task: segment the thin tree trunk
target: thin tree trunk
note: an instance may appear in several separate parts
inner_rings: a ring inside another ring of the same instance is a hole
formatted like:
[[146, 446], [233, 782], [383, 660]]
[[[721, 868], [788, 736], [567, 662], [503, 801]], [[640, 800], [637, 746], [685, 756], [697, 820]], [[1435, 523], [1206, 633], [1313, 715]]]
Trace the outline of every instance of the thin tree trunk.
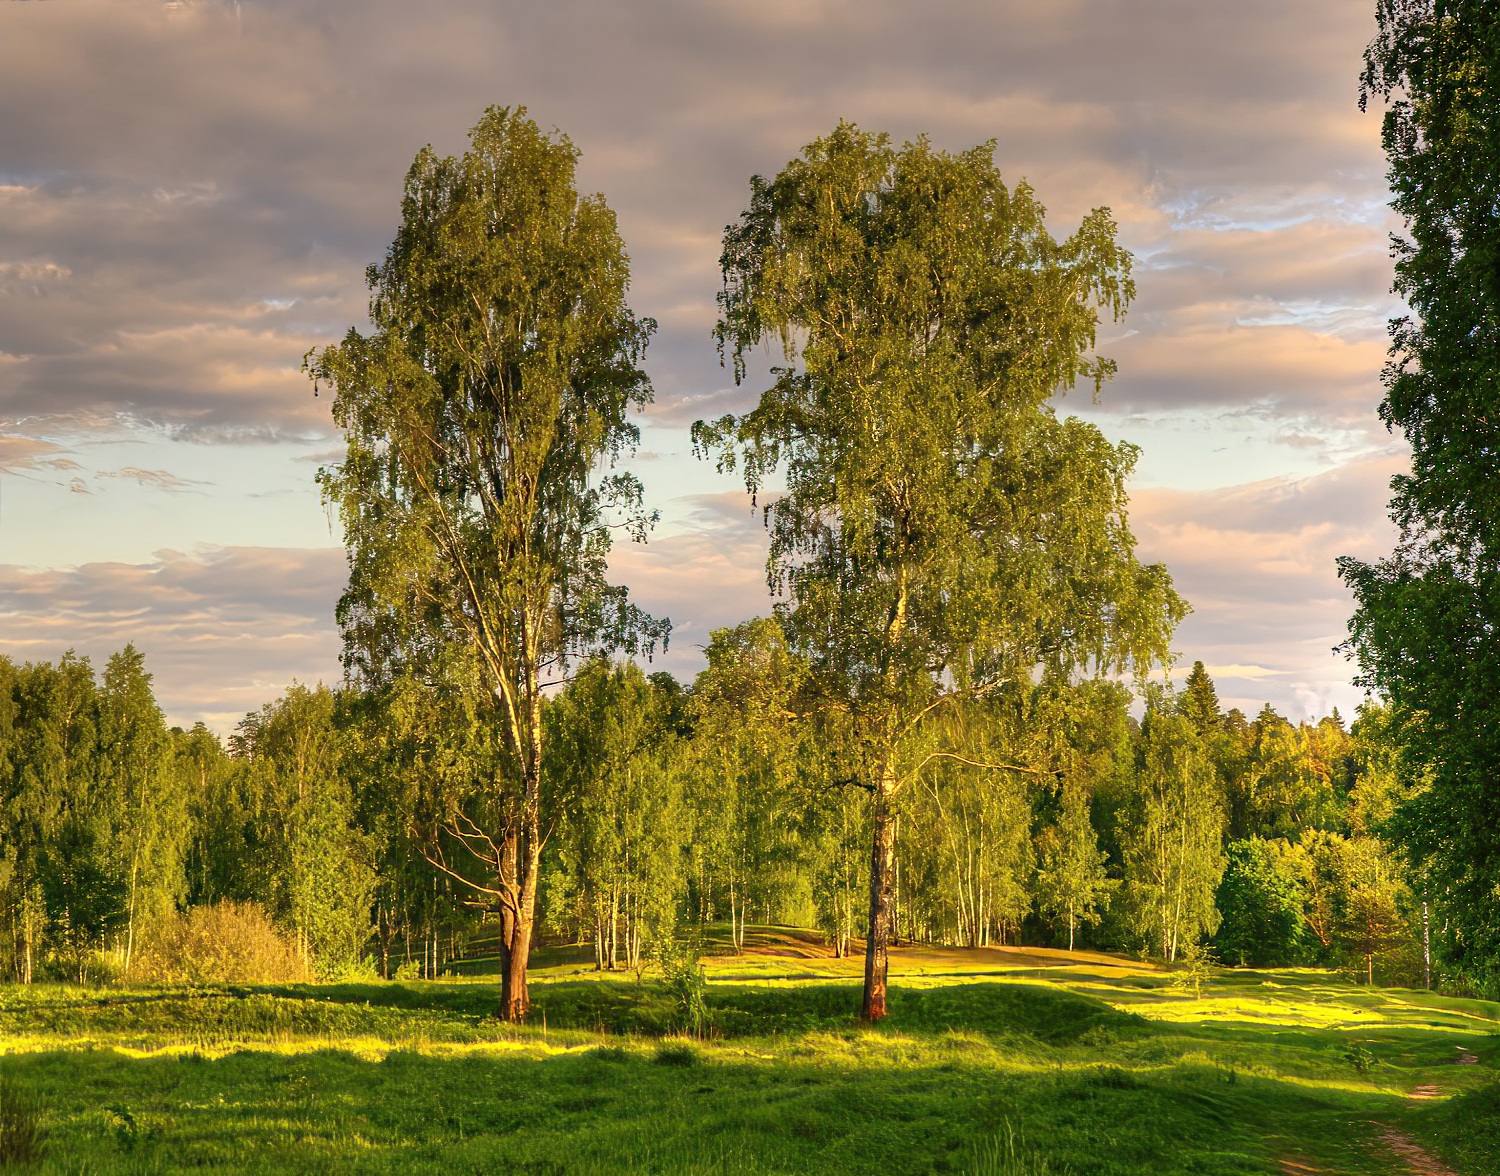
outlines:
[[1423, 940], [1424, 954], [1424, 989], [1431, 990], [1431, 955], [1429, 910], [1428, 903], [1424, 898], [1422, 905]]
[[608, 949], [606, 955], [607, 969], [612, 972], [618, 969], [619, 896], [617, 890], [612, 887], [610, 896], [608, 936]]
[[131, 878], [125, 961], [125, 972], [129, 972], [132, 957], [135, 925], [139, 862], [139, 848], [137, 847], [133, 855]]
[[536, 893], [542, 844], [540, 824], [542, 734], [540, 692], [533, 681], [527, 704], [528, 743], [524, 763], [524, 787], [515, 852], [516, 874], [514, 923], [502, 989], [502, 1019], [514, 1023], [523, 1022], [530, 1008], [527, 975], [535, 915]]
[[[527, 787], [521, 843], [518, 847], [517, 909], [502, 997], [502, 1017], [515, 1024], [523, 1021], [530, 1009], [527, 975], [534, 924], [537, 879], [540, 855], [539, 786], [540, 762], [538, 753]], [[535, 746], [540, 751], [539, 738]]]
[[24, 932], [25, 944], [25, 970], [24, 983], [29, 986], [33, 981], [34, 944], [35, 940], [34, 927], [35, 921], [32, 909], [31, 901], [28, 897], [26, 903]]
[[894, 782], [891, 764], [883, 765], [874, 796], [873, 831], [870, 873], [870, 905], [865, 967], [865, 979], [861, 1015], [867, 1022], [876, 1023], [887, 1014], [888, 951], [890, 923], [890, 879], [893, 854], [893, 826], [890, 800]]

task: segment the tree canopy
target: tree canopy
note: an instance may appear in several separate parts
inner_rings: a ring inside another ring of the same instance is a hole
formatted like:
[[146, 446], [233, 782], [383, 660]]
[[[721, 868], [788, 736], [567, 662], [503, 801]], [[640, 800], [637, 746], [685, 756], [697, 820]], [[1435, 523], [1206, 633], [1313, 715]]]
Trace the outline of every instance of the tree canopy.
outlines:
[[1392, 556], [1370, 564], [1346, 557], [1339, 566], [1357, 601], [1349, 647], [1359, 660], [1365, 684], [1389, 698], [1403, 753], [1403, 775], [1409, 794], [1396, 816], [1399, 841], [1427, 873], [1453, 962], [1492, 992], [1500, 982], [1500, 829], [1493, 817], [1500, 795], [1500, 646], [1494, 637], [1500, 618], [1500, 218], [1500, 11], [1483, 0], [1380, 0], [1377, 35], [1367, 50], [1361, 101], [1385, 101], [1383, 135], [1394, 207], [1405, 223], [1405, 234], [1394, 239], [1395, 287], [1412, 312], [1393, 321], [1381, 417], [1411, 445], [1411, 473], [1394, 479], [1391, 512], [1402, 536]]
[[635, 315], [627, 305], [628, 260], [611, 210], [600, 196], [579, 196], [574, 179], [577, 152], [565, 136], [544, 134], [522, 109], [491, 108], [471, 131], [471, 147], [461, 158], [420, 151], [406, 177], [401, 225], [383, 263], [370, 268], [372, 336], [351, 330], [342, 343], [309, 354], [308, 370], [335, 390], [334, 417], [348, 443], [344, 462], [321, 473], [326, 498], [340, 510], [350, 562], [350, 584], [338, 608], [349, 671], [375, 685], [408, 668], [429, 681], [447, 676], [466, 655], [476, 660], [482, 718], [498, 730], [507, 759], [486, 788], [502, 797], [483, 839], [495, 848], [489, 890], [501, 910], [506, 968], [505, 1015], [518, 1019], [527, 1009], [525, 981], [542, 838], [542, 688], [574, 658], [603, 648], [647, 648], [666, 639], [667, 625], [640, 612], [606, 578], [610, 510], [618, 510], [638, 537], [648, 525], [633, 475], [598, 473], [633, 447], [639, 435], [627, 415], [650, 401], [650, 384], [639, 363], [655, 323]]
[[1088, 669], [1142, 668], [1166, 656], [1170, 632], [1185, 610], [1163, 567], [1138, 564], [1126, 520], [1125, 482], [1137, 454], [1076, 419], [1058, 419], [1051, 398], [1084, 378], [1099, 389], [1114, 365], [1092, 351], [1101, 310], [1118, 318], [1133, 295], [1129, 255], [1118, 245], [1108, 209], [1093, 211], [1074, 235], [1059, 242], [1046, 229], [1043, 208], [1025, 182], [1008, 189], [992, 159], [993, 143], [952, 155], [920, 140], [897, 149], [885, 137], [842, 123], [771, 179], [752, 178], [750, 206], [724, 236], [718, 343], [741, 379], [746, 352], [763, 341], [778, 341], [785, 361], [751, 413], [695, 425], [695, 443], [727, 469], [742, 461], [748, 491], [759, 494], [774, 470], [783, 469], [787, 490], [767, 503], [770, 584], [786, 598], [780, 613], [822, 697], [848, 709], [863, 751], [857, 774], [875, 796], [866, 1016], [883, 1016], [889, 807], [903, 779], [896, 759], [900, 742], [940, 696], [1030, 678], [1035, 666], [1062, 675]]

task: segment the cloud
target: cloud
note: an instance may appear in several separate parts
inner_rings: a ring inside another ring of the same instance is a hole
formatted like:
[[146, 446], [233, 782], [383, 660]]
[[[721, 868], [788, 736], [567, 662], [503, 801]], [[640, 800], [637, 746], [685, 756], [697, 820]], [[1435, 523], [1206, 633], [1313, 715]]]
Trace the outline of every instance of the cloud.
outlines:
[[[661, 324], [646, 360], [657, 390], [650, 451], [686, 453], [686, 424], [752, 405], [771, 359], [759, 354], [747, 385], [735, 389], [711, 347], [721, 230], [745, 206], [751, 174], [770, 174], [841, 117], [955, 150], [993, 139], [1004, 175], [1034, 184], [1060, 234], [1096, 205], [1110, 205], [1137, 263], [1138, 299], [1123, 324], [1106, 324], [1100, 347], [1121, 365], [1099, 408], [1127, 438], [1135, 418], [1200, 430], [1203, 450], [1239, 443], [1241, 425], [1278, 437], [1283, 455], [1340, 464], [1317, 479], [1274, 478], [1210, 495], [1159, 487], [1136, 495], [1142, 549], [1167, 560], [1198, 608], [1180, 639], [1246, 690], [1263, 685], [1287, 705], [1347, 690], [1347, 668], [1329, 658], [1349, 602], [1330, 572], [1333, 553], [1380, 550], [1385, 477], [1400, 464], [1374, 416], [1391, 294], [1379, 118], [1354, 106], [1360, 52], [1374, 30], [1370, 0], [1252, 0], [1238, 5], [1185, 0], [951, 0], [921, 12], [895, 0], [678, 0], [438, 1], [278, 0], [164, 5], [158, 0], [82, 0], [69, 4], [5, 5], [0, 20], [0, 103], [27, 116], [0, 122], [0, 471], [87, 489], [84, 448], [99, 438], [140, 440], [146, 449], [112, 474], [179, 491], [172, 445], [256, 441], [319, 463], [337, 452], [327, 396], [313, 398], [301, 357], [365, 321], [364, 266], [382, 256], [398, 220], [402, 176], [419, 146], [454, 152], [486, 104], [525, 102], [542, 125], [563, 127], [580, 149], [580, 185], [608, 195], [632, 255], [632, 305]], [[141, 522], [140, 562], [25, 573], [69, 587], [127, 585], [161, 640], [162, 678], [186, 716], [197, 688], [222, 715], [265, 700], [297, 666], [331, 665], [331, 644], [299, 661], [283, 634], [304, 633], [336, 593], [337, 558], [247, 554], [144, 557], [158, 545]], [[613, 565], [653, 607], [679, 618], [679, 656], [716, 626], [765, 610], [763, 533], [744, 502], [702, 496], [690, 464], [662, 458], [651, 468], [651, 491], [690, 504], [682, 532], [618, 550]], [[51, 614], [35, 594], [7, 628], [16, 643], [63, 641], [67, 625], [104, 647], [129, 630], [83, 608]], [[263, 577], [310, 575], [317, 565], [322, 603], [255, 602], [231, 581], [234, 568]], [[198, 648], [169, 621], [174, 601], [198, 617], [188, 581], [210, 602], [212, 659], [167, 651]], [[246, 509], [218, 478], [198, 488], [229, 513]], [[199, 500], [182, 494], [150, 512], [156, 519]], [[223, 637], [230, 615], [247, 639]]]
[[655, 661], [686, 681], [706, 664], [702, 652], [715, 628], [734, 626], [752, 617], [770, 615], [772, 602], [765, 576], [766, 538], [763, 527], [742, 512], [735, 518], [698, 518], [709, 525], [650, 540], [647, 544], [618, 543], [609, 560], [610, 578], [629, 587], [633, 600], [654, 615], [668, 617], [674, 623], [669, 649]]
[[96, 476], [102, 478], [115, 478], [133, 480], [140, 486], [168, 492], [179, 492], [209, 484], [198, 480], [182, 478], [165, 470], [144, 469], [132, 466], [125, 466], [118, 470], [110, 471], [100, 471]]
[[1165, 562], [1180, 593], [1192, 603], [1195, 612], [1181, 625], [1174, 643], [1186, 665], [1200, 658], [1213, 667], [1223, 696], [1245, 709], [1269, 701], [1294, 715], [1323, 713], [1335, 703], [1348, 712], [1363, 695], [1349, 683], [1353, 668], [1335, 648], [1345, 639], [1353, 599], [1338, 578], [1333, 561], [1342, 554], [1370, 560], [1389, 550], [1395, 535], [1384, 511], [1390, 477], [1407, 467], [1399, 456], [1385, 456], [1354, 461], [1321, 475], [1300, 479], [1273, 479], [1214, 491], [1143, 490], [1133, 496], [1132, 522], [1143, 560]]
[[81, 469], [81, 465], [70, 455], [67, 448], [56, 442], [36, 437], [11, 434], [0, 434], [0, 473], [24, 474], [29, 471], [69, 471]]
[[244, 714], [277, 696], [291, 680], [332, 682], [339, 678], [339, 637], [333, 621], [333, 607], [346, 582], [346, 563], [340, 549], [223, 548], [190, 554], [163, 550], [147, 564], [95, 563], [67, 569], [28, 569], [0, 565], [0, 653], [20, 661], [53, 661], [69, 647], [90, 657], [97, 666], [130, 641], [145, 654], [158, 700], [172, 722], [186, 725], [202, 719], [224, 733]]
[[[663, 325], [651, 358], [664, 405], [722, 384], [709, 344], [720, 230], [744, 205], [750, 173], [772, 171], [841, 116], [955, 149], [995, 137], [1006, 174], [1031, 178], [1063, 226], [1099, 202], [1113, 206], [1128, 243], [1157, 266], [1142, 273], [1142, 312], [1216, 301], [1270, 312], [1315, 288], [1331, 305], [1376, 305], [1385, 294], [1384, 225], [1349, 215], [1384, 201], [1377, 119], [1355, 111], [1352, 85], [1371, 22], [1366, 0], [1331, 0], [1313, 12], [1291, 0], [1212, 8], [1182, 0], [1136, 4], [1036, 5], [1025, 0], [945, 4], [916, 21], [894, 0], [859, 5], [857, 20], [844, 5], [649, 0], [625, 7], [589, 0], [550, 5], [374, 2], [196, 4], [174, 13], [153, 0], [8, 9], [0, 49], [0, 95], [29, 114], [0, 128], [0, 349], [23, 360], [0, 381], [0, 398], [13, 414], [119, 410], [189, 429], [327, 433], [330, 421], [297, 369], [304, 351], [364, 319], [363, 265], [381, 256], [397, 217], [401, 176], [418, 146], [459, 150], [465, 130], [488, 102], [526, 102], [541, 123], [564, 127], [582, 150], [581, 181], [609, 194], [633, 253], [636, 303]], [[1224, 395], [1234, 349], [1200, 364], [1200, 382], [1167, 381], [1159, 395]], [[1157, 352], [1178, 351], [1169, 323]]]

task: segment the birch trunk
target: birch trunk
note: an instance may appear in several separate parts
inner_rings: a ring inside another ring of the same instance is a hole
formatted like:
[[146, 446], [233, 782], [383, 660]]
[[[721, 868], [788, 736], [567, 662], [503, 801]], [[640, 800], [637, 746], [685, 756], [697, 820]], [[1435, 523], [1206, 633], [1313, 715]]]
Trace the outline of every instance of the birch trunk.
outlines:
[[887, 1010], [887, 987], [890, 920], [890, 878], [893, 855], [893, 830], [891, 799], [895, 783], [893, 766], [888, 762], [882, 766], [874, 797], [872, 852], [870, 868], [870, 898], [869, 929], [866, 946], [865, 981], [861, 1017], [872, 1024], [885, 1017]]

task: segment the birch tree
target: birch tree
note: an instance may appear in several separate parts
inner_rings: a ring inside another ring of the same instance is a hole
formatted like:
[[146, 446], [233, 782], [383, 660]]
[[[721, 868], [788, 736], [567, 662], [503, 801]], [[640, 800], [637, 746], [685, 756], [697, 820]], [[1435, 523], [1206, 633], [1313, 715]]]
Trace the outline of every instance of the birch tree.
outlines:
[[668, 700], [633, 662], [615, 667], [603, 658], [587, 662], [564, 693], [547, 710], [548, 756], [546, 766], [560, 807], [559, 854], [591, 923], [598, 968], [640, 970], [651, 939], [675, 923], [683, 888], [686, 827], [675, 737], [664, 720]]
[[1068, 951], [1074, 950], [1077, 927], [1081, 924], [1097, 924], [1103, 907], [1117, 884], [1107, 876], [1106, 865], [1109, 855], [1099, 849], [1097, 836], [1090, 815], [1089, 795], [1083, 781], [1074, 778], [1062, 782], [1058, 821], [1040, 837], [1037, 883], [1039, 906], [1043, 914], [1062, 919], [1068, 930]]
[[1154, 707], [1143, 720], [1137, 774], [1137, 797], [1125, 835], [1126, 887], [1133, 901], [1138, 929], [1163, 960], [1175, 961], [1185, 944], [1196, 944], [1204, 934], [1212, 934], [1220, 922], [1214, 898], [1226, 864], [1223, 843], [1225, 819], [1214, 768], [1190, 719]]
[[143, 655], [129, 643], [107, 661], [99, 694], [99, 782], [112, 816], [119, 873], [126, 879], [127, 904], [123, 950], [124, 966], [129, 969], [140, 924], [169, 914], [185, 896], [184, 864], [191, 834], [185, 795], [173, 763], [172, 748], [163, 715], [154, 698]]
[[762, 341], [778, 343], [782, 360], [754, 411], [694, 426], [696, 446], [728, 469], [740, 461], [752, 496], [770, 488], [772, 472], [783, 468], [787, 491], [764, 505], [770, 538], [767, 581], [782, 598], [780, 616], [826, 705], [846, 712], [861, 756], [849, 769], [870, 796], [871, 850], [863, 1017], [884, 1017], [896, 804], [911, 779], [898, 758], [900, 743], [934, 706], [1031, 674], [1039, 662], [1063, 677], [1082, 666], [1143, 667], [1166, 656], [1168, 635], [1184, 610], [1163, 568], [1138, 564], [1126, 520], [1126, 482], [1136, 450], [1110, 444], [1091, 424], [1056, 417], [1051, 398], [1082, 379], [1099, 389], [1115, 368], [1093, 350], [1100, 313], [1119, 318], [1133, 295], [1129, 254], [1118, 245], [1108, 209], [1097, 209], [1064, 241], [1050, 235], [1041, 204], [1025, 182], [1006, 187], [986, 145], [953, 155], [922, 140], [900, 147], [846, 123], [810, 145], [772, 180], [752, 178], [749, 209], [724, 234], [718, 341], [738, 380], [746, 376], [745, 356]]
[[498, 732], [505, 757], [485, 790], [485, 823], [450, 831], [481, 858], [489, 877], [478, 886], [493, 902], [501, 925], [502, 1016], [520, 1021], [530, 1007], [526, 979], [535, 916], [544, 805], [542, 705], [544, 688], [579, 654], [609, 648], [648, 648], [666, 639], [666, 625], [643, 614], [605, 579], [611, 507], [639, 538], [646, 529], [638, 482], [627, 474], [599, 474], [637, 443], [628, 413], [650, 401], [650, 385], [639, 364], [655, 323], [634, 315], [625, 301], [630, 268], [613, 213], [600, 196], [580, 196], [575, 187], [576, 150], [565, 136], [544, 134], [522, 109], [491, 108], [471, 131], [469, 151], [457, 158], [421, 150], [407, 174], [401, 225], [383, 263], [368, 270], [374, 331], [310, 354], [307, 365], [315, 381], [335, 389], [334, 418], [346, 437], [345, 461], [321, 474], [325, 495], [342, 516], [351, 582], [338, 607], [348, 673], [374, 685], [409, 667], [435, 676], [452, 647], [471, 649], [480, 666], [480, 720]]
[[698, 822], [692, 843], [701, 901], [711, 913], [721, 903], [726, 906], [735, 950], [743, 949], [747, 911], [753, 902], [765, 914], [785, 893], [804, 854], [797, 842], [796, 803], [792, 794], [808, 729], [796, 713], [804, 670], [774, 619], [757, 618], [730, 629], [714, 630], [705, 653], [709, 666], [697, 677], [693, 699], [696, 751], [692, 788]]

